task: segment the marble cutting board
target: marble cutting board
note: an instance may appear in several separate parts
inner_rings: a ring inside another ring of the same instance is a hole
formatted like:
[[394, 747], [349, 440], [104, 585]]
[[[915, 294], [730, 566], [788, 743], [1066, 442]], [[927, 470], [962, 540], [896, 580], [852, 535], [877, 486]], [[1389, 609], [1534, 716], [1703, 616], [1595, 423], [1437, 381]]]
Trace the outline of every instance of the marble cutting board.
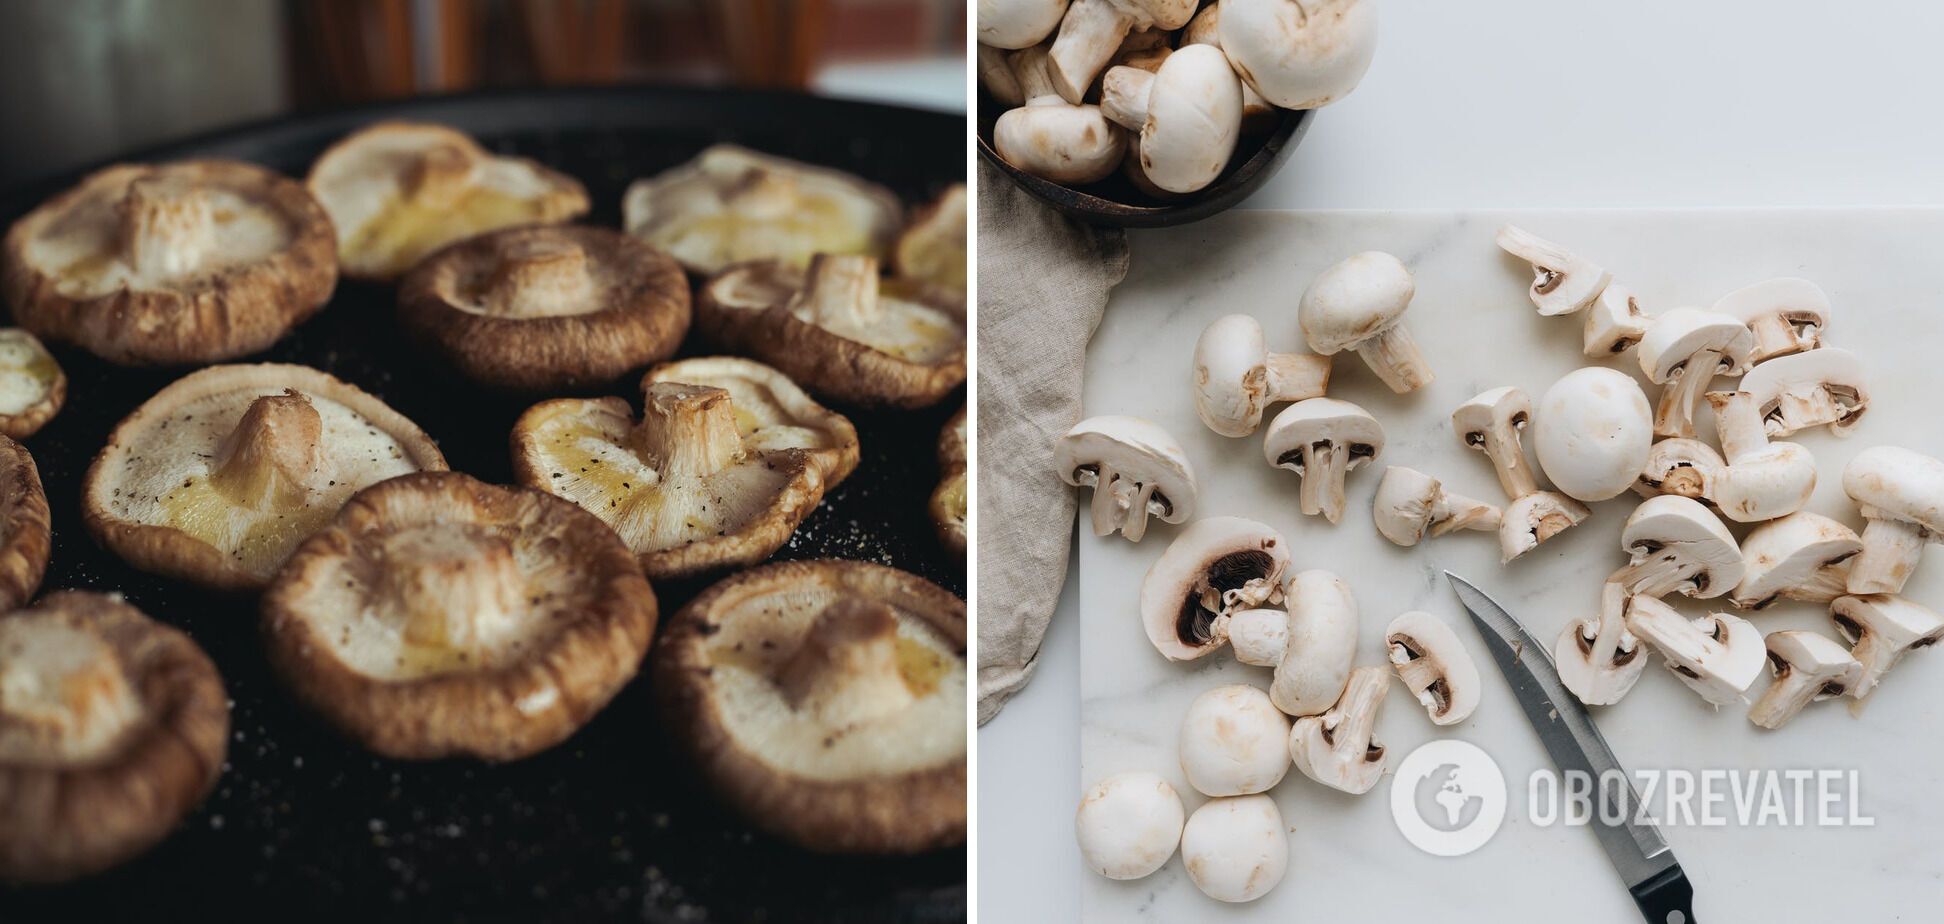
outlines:
[[[1231, 212], [1207, 222], [1133, 236], [1134, 264], [1090, 346], [1084, 393], [1087, 414], [1130, 413], [1160, 422], [1184, 444], [1202, 483], [1199, 515], [1247, 515], [1279, 529], [1291, 544], [1293, 567], [1330, 569], [1349, 582], [1361, 605], [1359, 663], [1382, 663], [1384, 625], [1401, 611], [1424, 608], [1451, 623], [1470, 648], [1486, 682], [1481, 706], [1466, 723], [1438, 729], [1395, 683], [1377, 727], [1393, 767], [1415, 746], [1439, 736], [1467, 740], [1489, 752], [1504, 771], [1510, 794], [1505, 824], [1493, 840], [1467, 857], [1439, 858], [1417, 851], [1395, 828], [1387, 806], [1389, 778], [1363, 797], [1335, 792], [1292, 772], [1273, 793], [1291, 830], [1289, 872], [1279, 887], [1252, 905], [1222, 905], [1199, 894], [1176, 859], [1148, 879], [1117, 883], [1086, 873], [1069, 847], [1088, 922], [1376, 920], [1638, 922], [1640, 918], [1589, 830], [1530, 822], [1525, 781], [1550, 762], [1439, 573], [1448, 568], [1475, 581], [1549, 643], [1571, 617], [1593, 613], [1602, 576], [1624, 562], [1618, 536], [1635, 496], [1596, 504], [1590, 520], [1503, 568], [1490, 533], [1459, 533], [1406, 550], [1383, 541], [1370, 522], [1370, 501], [1385, 464], [1408, 465], [1443, 479], [1448, 489], [1500, 503], [1503, 499], [1486, 458], [1459, 445], [1448, 422], [1452, 408], [1487, 387], [1518, 384], [1536, 400], [1557, 377], [1580, 366], [1581, 318], [1540, 318], [1525, 297], [1528, 268], [1494, 248], [1494, 229], [1510, 220], [1606, 265], [1650, 310], [1707, 305], [1732, 288], [1777, 275], [1802, 275], [1824, 286], [1834, 306], [1827, 342], [1855, 351], [1871, 365], [1874, 403], [1852, 437], [1799, 433], [1822, 473], [1810, 508], [1862, 528], [1839, 483], [1842, 466], [1861, 448], [1888, 442], [1944, 457], [1944, 210], [1600, 210], [1516, 212]], [[1893, 671], [1859, 717], [1838, 702], [1815, 704], [1777, 733], [1755, 728], [1738, 707], [1715, 711], [1655, 663], [1624, 702], [1595, 712], [1620, 761], [1629, 768], [1856, 769], [1867, 828], [1665, 826], [1663, 830], [1694, 885], [1700, 921], [1927, 920], [1944, 888], [1944, 650], [1915, 653]], [[1426, 390], [1394, 396], [1351, 354], [1337, 357], [1330, 395], [1366, 406], [1384, 425], [1389, 443], [1378, 460], [1350, 474], [1348, 512], [1337, 527], [1297, 511], [1297, 476], [1264, 463], [1260, 436], [1224, 439], [1198, 423], [1189, 386], [1192, 346], [1205, 323], [1232, 311], [1256, 315], [1274, 351], [1300, 348], [1295, 303], [1315, 273], [1366, 248], [1395, 252], [1415, 271], [1418, 292], [1407, 318], [1438, 376]], [[1179, 719], [1195, 694], [1225, 682], [1268, 683], [1268, 670], [1236, 664], [1226, 651], [1194, 663], [1170, 664], [1152, 648], [1138, 624], [1138, 585], [1179, 528], [1156, 522], [1142, 543], [1093, 536], [1083, 521], [1078, 568], [1083, 631], [1081, 777], [1075, 792], [1118, 770], [1150, 769], [1173, 781], [1191, 813], [1204, 799], [1185, 783], [1174, 750]], [[1822, 607], [1784, 603], [1753, 617], [1759, 629], [1832, 628]], [[1944, 608], [1944, 550], [1932, 550], [1905, 594]], [[1691, 615], [1729, 606], [1670, 598]], [[1605, 364], [1640, 374], [1631, 354]]]

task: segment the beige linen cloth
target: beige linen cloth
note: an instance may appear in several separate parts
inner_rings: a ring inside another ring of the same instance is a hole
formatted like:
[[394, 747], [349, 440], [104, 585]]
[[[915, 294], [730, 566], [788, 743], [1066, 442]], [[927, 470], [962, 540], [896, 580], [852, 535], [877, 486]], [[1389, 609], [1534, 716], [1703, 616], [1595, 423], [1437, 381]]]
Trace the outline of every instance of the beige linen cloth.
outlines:
[[979, 178], [977, 431], [978, 447], [978, 723], [985, 724], [1029, 681], [1065, 576], [1077, 502], [1075, 491], [1061, 480], [1052, 460], [1055, 440], [1080, 419], [1085, 349], [1101, 317], [1111, 288], [1125, 276], [1129, 253], [1121, 231], [1091, 228], [1069, 220], [1017, 188], [1002, 172], [981, 161]]

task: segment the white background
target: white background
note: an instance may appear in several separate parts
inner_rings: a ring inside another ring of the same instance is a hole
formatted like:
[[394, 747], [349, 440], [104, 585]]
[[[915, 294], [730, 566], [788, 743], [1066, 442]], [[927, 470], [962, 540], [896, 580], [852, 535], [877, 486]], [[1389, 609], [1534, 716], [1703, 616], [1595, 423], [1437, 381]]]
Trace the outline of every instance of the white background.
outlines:
[[[1353, 96], [1323, 112], [1282, 173], [1247, 204], [1255, 208], [1456, 208], [1626, 206], [1944, 206], [1944, 4], [1874, 0], [1837, 4], [1781, 0], [1641, 0], [1624, 4], [1558, 0], [1395, 0], [1384, 3], [1380, 48], [1371, 72]], [[978, 848], [979, 914], [986, 921], [1069, 921], [1079, 918], [1080, 868], [1070, 823], [1078, 793], [1079, 649], [1077, 610], [1070, 592], [1062, 601], [1033, 683], [980, 733]]]

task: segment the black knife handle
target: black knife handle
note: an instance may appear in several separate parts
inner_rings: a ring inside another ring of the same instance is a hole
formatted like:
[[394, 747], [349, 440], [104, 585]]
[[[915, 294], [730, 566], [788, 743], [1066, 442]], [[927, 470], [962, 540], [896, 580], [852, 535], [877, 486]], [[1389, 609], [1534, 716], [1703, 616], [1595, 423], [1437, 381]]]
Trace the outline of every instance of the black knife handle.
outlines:
[[1630, 889], [1630, 893], [1649, 924], [1694, 924], [1695, 917], [1692, 905], [1693, 891], [1681, 867], [1676, 865]]

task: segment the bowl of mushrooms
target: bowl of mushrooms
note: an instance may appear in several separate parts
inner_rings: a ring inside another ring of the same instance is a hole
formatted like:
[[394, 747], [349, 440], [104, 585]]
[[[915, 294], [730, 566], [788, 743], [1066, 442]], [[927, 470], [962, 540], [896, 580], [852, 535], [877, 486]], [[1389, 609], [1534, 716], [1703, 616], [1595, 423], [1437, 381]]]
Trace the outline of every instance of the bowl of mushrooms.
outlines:
[[1280, 170], [1313, 120], [1314, 110], [1348, 96], [1365, 73], [1374, 54], [1377, 20], [1371, 0], [1325, 0], [1305, 6], [1282, 0], [983, 0], [978, 5], [979, 153], [1031, 195], [1076, 218], [1094, 224], [1134, 227], [1167, 226], [1201, 220], [1240, 203]]

